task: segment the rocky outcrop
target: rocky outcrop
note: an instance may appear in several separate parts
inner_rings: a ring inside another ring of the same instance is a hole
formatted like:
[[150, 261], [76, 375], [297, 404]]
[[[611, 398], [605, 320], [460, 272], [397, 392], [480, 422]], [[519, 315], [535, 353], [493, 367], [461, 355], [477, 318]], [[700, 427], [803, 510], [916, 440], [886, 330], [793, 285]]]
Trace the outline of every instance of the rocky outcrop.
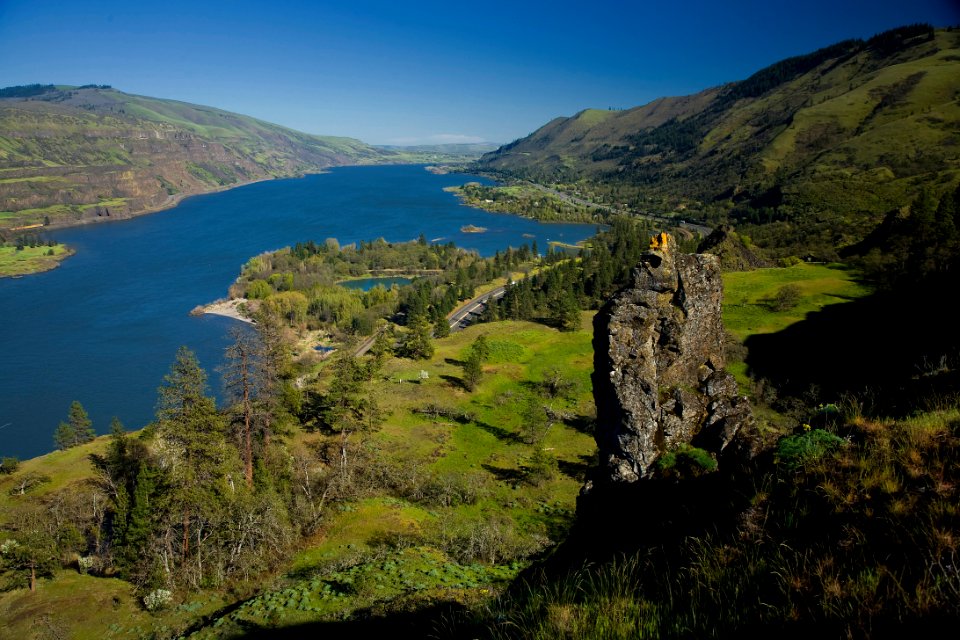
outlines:
[[686, 443], [721, 456], [743, 430], [751, 430], [753, 419], [748, 401], [738, 395], [736, 380], [723, 369], [722, 284], [718, 257], [704, 254], [690, 255], [675, 252], [673, 238], [665, 233], [652, 239], [650, 251], [633, 271], [633, 284], [614, 297], [596, 317], [594, 390], [598, 415], [597, 437], [601, 467], [597, 480], [627, 484], [649, 475], [657, 457]]
[[723, 271], [745, 271], [772, 266], [769, 262], [757, 255], [729, 225], [720, 225], [706, 238], [702, 241], [697, 250], [698, 253], [709, 253], [717, 256], [720, 262], [720, 266]]

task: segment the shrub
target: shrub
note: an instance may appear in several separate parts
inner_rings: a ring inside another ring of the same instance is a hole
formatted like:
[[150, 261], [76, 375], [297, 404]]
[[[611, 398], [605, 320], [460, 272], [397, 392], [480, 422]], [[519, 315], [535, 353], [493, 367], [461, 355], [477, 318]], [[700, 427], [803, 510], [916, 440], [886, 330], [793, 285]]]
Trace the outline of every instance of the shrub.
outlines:
[[14, 457], [3, 457], [0, 461], [0, 474], [10, 474], [16, 471], [19, 466], [19, 462], [18, 458]]
[[675, 478], [679, 479], [697, 477], [715, 471], [718, 465], [716, 460], [707, 451], [683, 443], [677, 449], [664, 453], [657, 461], [656, 466], [664, 477]]
[[77, 560], [78, 569], [80, 573], [85, 574], [89, 572], [93, 568], [95, 564], [95, 557], [91, 556], [80, 556]]
[[802, 290], [797, 284], [789, 284], [780, 288], [769, 303], [770, 309], [777, 312], [789, 310], [797, 306], [802, 296]]
[[786, 437], [779, 441], [775, 456], [777, 463], [785, 466], [790, 469], [796, 469], [811, 461], [818, 459], [827, 453], [843, 445], [845, 441], [837, 436], [821, 429], [813, 429], [800, 434]]
[[145, 607], [148, 611], [156, 611], [165, 608], [172, 600], [172, 592], [165, 589], [156, 589], [146, 595], [143, 599]]
[[545, 372], [543, 381], [540, 383], [540, 387], [545, 394], [551, 398], [561, 397], [566, 398], [570, 396], [576, 388], [576, 382], [565, 377], [559, 368], [555, 367]]

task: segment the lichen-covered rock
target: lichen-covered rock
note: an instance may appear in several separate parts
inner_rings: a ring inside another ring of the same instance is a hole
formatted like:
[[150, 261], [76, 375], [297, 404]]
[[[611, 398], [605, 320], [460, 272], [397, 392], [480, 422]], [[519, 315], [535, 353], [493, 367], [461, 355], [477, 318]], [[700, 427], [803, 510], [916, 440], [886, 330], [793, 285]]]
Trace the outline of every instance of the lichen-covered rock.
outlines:
[[650, 251], [633, 271], [633, 284], [615, 296], [596, 317], [594, 389], [598, 415], [597, 439], [601, 458], [600, 480], [631, 483], [647, 475], [659, 455], [687, 442], [719, 455], [753, 419], [748, 400], [737, 395], [737, 383], [723, 368], [722, 283], [718, 258], [705, 254], [691, 255], [675, 253], [673, 237], [663, 234], [654, 238]]

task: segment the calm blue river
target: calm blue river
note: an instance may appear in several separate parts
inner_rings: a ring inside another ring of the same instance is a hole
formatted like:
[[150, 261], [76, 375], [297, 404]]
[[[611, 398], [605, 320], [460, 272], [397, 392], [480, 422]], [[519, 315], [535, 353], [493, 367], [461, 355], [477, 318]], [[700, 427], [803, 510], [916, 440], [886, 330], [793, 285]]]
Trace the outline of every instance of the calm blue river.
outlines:
[[[65, 417], [71, 400], [79, 400], [89, 412], [99, 433], [107, 432], [111, 416], [118, 416], [129, 429], [140, 428], [153, 418], [157, 390], [180, 345], [188, 345], [211, 374], [211, 391], [220, 392], [215, 372], [227, 344], [226, 331], [233, 320], [213, 316], [191, 317], [187, 313], [197, 305], [225, 296], [241, 265], [252, 255], [305, 241], [335, 237], [343, 244], [382, 237], [390, 241], [407, 241], [420, 236], [477, 250], [486, 255], [536, 239], [542, 252], [550, 239], [572, 242], [594, 235], [594, 225], [546, 224], [461, 206], [443, 187], [484, 179], [462, 175], [434, 175], [417, 166], [341, 167], [327, 174], [259, 183], [219, 193], [189, 198], [176, 208], [133, 220], [68, 229], [51, 234], [78, 251], [54, 271], [17, 279], [0, 279], [0, 456], [31, 457], [53, 449], [52, 432]], [[471, 224], [489, 229], [483, 234], [461, 234], [460, 227]]]

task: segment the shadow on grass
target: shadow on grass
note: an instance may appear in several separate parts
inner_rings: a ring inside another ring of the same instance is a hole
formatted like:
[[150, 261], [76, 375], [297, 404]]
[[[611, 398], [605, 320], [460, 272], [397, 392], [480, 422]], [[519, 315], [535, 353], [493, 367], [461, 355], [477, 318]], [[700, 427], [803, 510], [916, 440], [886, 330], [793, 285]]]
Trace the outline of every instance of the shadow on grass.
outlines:
[[441, 374], [440, 378], [449, 384], [455, 387], [463, 390], [469, 392], [470, 390], [465, 383], [462, 378], [455, 376], [445, 374]]
[[769, 379], [783, 393], [794, 395], [806, 394], [809, 402], [835, 402], [846, 394], [861, 394], [870, 389], [878, 405], [871, 409], [899, 416], [921, 406], [925, 398], [958, 389], [957, 374], [950, 375], [950, 366], [939, 367], [945, 359], [956, 358], [960, 349], [955, 316], [945, 311], [944, 302], [950, 292], [928, 288], [876, 294], [849, 302], [827, 306], [784, 330], [773, 334], [751, 336], [744, 342], [749, 352], [746, 361], [752, 377]]
[[483, 469], [495, 476], [498, 480], [509, 483], [517, 483], [525, 481], [526, 473], [521, 469], [497, 467], [487, 463], [482, 463], [481, 465]]
[[562, 460], [558, 460], [559, 471], [568, 477], [581, 482], [585, 481], [588, 470], [597, 464], [595, 458], [589, 455], [581, 455], [578, 462], [573, 462]]
[[493, 425], [480, 421], [473, 421], [477, 426], [495, 437], [502, 442], [507, 442], [515, 444], [524, 444], [523, 440], [515, 433], [511, 431], [498, 426]]
[[580, 433], [591, 436], [595, 434], [596, 419], [588, 416], [575, 415], [563, 421], [563, 424], [575, 430]]

